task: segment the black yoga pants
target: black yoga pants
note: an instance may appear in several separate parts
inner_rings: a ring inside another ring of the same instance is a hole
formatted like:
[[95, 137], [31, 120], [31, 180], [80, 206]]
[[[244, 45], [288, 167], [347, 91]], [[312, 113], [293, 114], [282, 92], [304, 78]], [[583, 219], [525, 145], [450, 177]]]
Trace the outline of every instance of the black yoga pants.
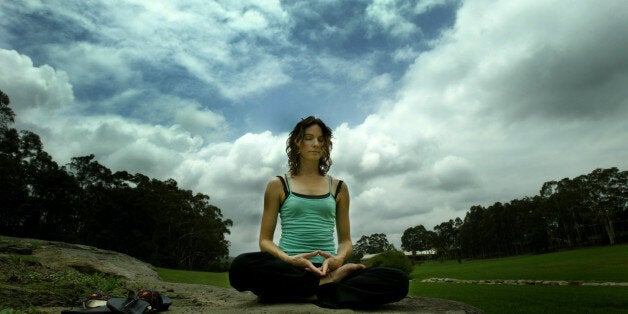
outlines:
[[317, 275], [283, 261], [266, 252], [243, 253], [235, 258], [231, 265], [229, 273], [230, 284], [239, 291], [250, 291], [264, 300], [274, 302], [284, 302], [297, 301], [316, 295], [318, 305], [327, 308], [371, 308], [403, 299], [408, 294], [409, 279], [406, 273], [398, 269], [385, 267], [373, 267], [355, 271], [350, 274], [338, 283], [330, 283], [319, 286], [320, 279]]

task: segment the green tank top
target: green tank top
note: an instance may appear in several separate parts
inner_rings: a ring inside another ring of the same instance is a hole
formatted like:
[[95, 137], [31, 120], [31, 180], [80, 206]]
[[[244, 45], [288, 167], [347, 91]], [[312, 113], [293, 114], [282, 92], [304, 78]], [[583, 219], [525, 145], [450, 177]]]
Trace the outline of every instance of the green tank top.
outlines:
[[[316, 196], [298, 194], [291, 191], [289, 180], [286, 175], [287, 189], [287, 196], [280, 208], [279, 212], [282, 230], [279, 246], [281, 250], [291, 256], [320, 250], [335, 255], [336, 251], [334, 237], [336, 210], [336, 202], [334, 197], [331, 192], [332, 186], [332, 179], [330, 175], [329, 180], [329, 193], [324, 195]], [[314, 263], [322, 263], [325, 259], [319, 255], [310, 260]]]

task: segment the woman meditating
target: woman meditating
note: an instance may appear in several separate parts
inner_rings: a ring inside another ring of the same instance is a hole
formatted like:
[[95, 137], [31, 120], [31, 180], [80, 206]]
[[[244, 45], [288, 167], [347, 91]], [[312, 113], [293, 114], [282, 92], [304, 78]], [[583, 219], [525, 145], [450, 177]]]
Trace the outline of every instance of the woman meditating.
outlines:
[[[239, 256], [232, 262], [229, 275], [231, 285], [239, 291], [252, 291], [264, 302], [298, 302], [309, 301], [326, 308], [368, 308], [401, 300], [407, 295], [409, 282], [408, 277], [403, 271], [394, 268], [378, 267], [368, 268], [362, 264], [344, 263], [350, 256], [353, 248], [350, 233], [349, 209], [350, 199], [347, 184], [326, 174], [331, 166], [332, 132], [319, 118], [308, 117], [297, 124], [289, 136], [286, 149], [290, 171], [285, 175], [272, 178], [267, 185], [264, 197], [264, 208], [259, 239], [260, 252], [246, 253]], [[272, 240], [279, 216], [281, 220], [281, 237], [278, 245]], [[337, 233], [338, 247], [334, 240], [334, 229]]]

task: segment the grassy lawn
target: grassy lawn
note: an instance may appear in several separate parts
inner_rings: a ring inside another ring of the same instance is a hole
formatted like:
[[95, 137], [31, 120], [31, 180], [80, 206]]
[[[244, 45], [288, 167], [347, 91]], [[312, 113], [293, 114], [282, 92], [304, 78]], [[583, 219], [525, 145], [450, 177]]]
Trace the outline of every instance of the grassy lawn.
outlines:
[[410, 295], [440, 298], [460, 301], [478, 307], [489, 313], [628, 313], [628, 287], [586, 286], [538, 286], [492, 285], [441, 283], [421, 283], [420, 280], [430, 278], [449, 278], [475, 280], [486, 279], [511, 279], [554, 280], [600, 282], [628, 282], [628, 245], [619, 245], [611, 247], [596, 247], [545, 254], [521, 256], [486, 260], [465, 261], [459, 264], [455, 261], [440, 262], [430, 261], [416, 267], [410, 276], [415, 279], [411, 284]]
[[[619, 245], [611, 247], [595, 247], [554, 253], [513, 257], [487, 260], [465, 261], [459, 264], [455, 260], [442, 263], [430, 261], [416, 267], [411, 275], [410, 295], [438, 298], [460, 301], [482, 309], [488, 313], [628, 313], [628, 287], [596, 286], [535, 286], [435, 283], [421, 283], [421, 279], [434, 278], [449, 278], [475, 280], [486, 279], [511, 279], [554, 280], [600, 282], [628, 282], [628, 245]], [[214, 273], [174, 270], [159, 268], [157, 270], [163, 280], [174, 282], [195, 283], [226, 287], [230, 287], [227, 273]]]
[[410, 295], [447, 299], [458, 301], [474, 306], [483, 310], [487, 313], [628, 313], [628, 287], [582, 286], [529, 286], [507, 285], [458, 284], [448, 283], [420, 283], [412, 282], [410, 288]]
[[416, 267], [411, 276], [416, 279], [437, 278], [449, 278], [475, 280], [504, 279], [555, 280], [606, 282], [604, 281], [628, 282], [628, 245], [617, 245], [612, 247], [596, 247], [545, 254], [520, 256], [496, 259], [468, 261], [459, 264], [455, 261], [449, 261], [442, 263], [431, 261]]
[[162, 268], [157, 268], [157, 271], [162, 280], [169, 282], [188, 283], [200, 284], [224, 287], [231, 288], [228, 278], [228, 274], [226, 272], [220, 273], [209, 272], [193, 271], [177, 270]]

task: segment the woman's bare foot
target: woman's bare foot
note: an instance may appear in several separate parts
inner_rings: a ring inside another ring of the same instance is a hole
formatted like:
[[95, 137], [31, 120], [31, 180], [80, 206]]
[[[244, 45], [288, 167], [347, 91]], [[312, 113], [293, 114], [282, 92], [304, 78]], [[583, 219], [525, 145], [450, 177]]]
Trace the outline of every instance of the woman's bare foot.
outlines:
[[331, 272], [326, 276], [321, 279], [319, 285], [321, 285], [333, 282], [338, 282], [344, 278], [349, 274], [354, 271], [366, 268], [366, 266], [362, 264], [356, 264], [350, 263], [344, 265], [337, 269]]

